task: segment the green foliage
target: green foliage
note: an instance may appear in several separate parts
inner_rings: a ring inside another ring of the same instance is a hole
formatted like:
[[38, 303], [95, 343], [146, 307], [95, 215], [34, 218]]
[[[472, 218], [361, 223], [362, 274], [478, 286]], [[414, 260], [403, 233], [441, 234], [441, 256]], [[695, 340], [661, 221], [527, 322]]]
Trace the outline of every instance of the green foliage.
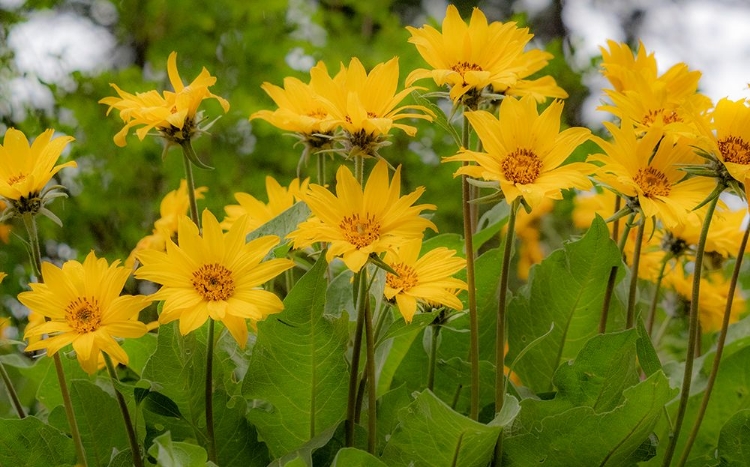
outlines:
[[53, 465], [60, 466], [71, 466], [75, 464], [75, 451], [72, 441], [63, 433], [35, 417], [27, 417], [23, 419], [0, 419], [0, 465], [13, 465], [33, 467], [41, 467]]
[[734, 414], [721, 429], [718, 446], [718, 455], [721, 467], [745, 466], [750, 458], [750, 410], [742, 410]]

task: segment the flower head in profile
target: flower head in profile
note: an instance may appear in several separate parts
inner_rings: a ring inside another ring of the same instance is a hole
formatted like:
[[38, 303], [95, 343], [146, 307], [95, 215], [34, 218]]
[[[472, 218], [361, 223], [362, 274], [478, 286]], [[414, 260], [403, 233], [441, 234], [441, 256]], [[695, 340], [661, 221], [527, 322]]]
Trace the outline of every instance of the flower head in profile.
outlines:
[[[170, 192], [165, 195], [160, 204], [160, 218], [155, 221], [152, 234], [142, 238], [131, 252], [124, 264], [128, 267], [134, 266], [136, 254], [140, 251], [146, 249], [151, 249], [160, 251], [164, 251], [166, 247], [166, 242], [170, 239], [175, 240], [177, 234], [179, 219], [187, 216], [189, 209], [189, 197], [187, 185], [187, 180], [181, 179], [179, 188]], [[199, 187], [195, 189], [195, 199], [203, 199], [205, 191], [209, 190], [205, 187]]]
[[58, 219], [43, 206], [57, 197], [65, 196], [58, 185], [45, 190], [52, 177], [65, 167], [77, 167], [75, 160], [56, 165], [63, 150], [75, 138], [64, 136], [52, 139], [54, 130], [48, 129], [40, 135], [30, 144], [23, 132], [10, 127], [5, 134], [3, 143], [0, 147], [0, 197], [4, 198], [8, 204], [2, 217], [11, 217], [15, 215], [42, 213], [54, 219]]
[[552, 57], [550, 53], [539, 50], [523, 51], [533, 36], [526, 28], [518, 28], [515, 22], [502, 23], [496, 22], [489, 23], [480, 9], [474, 8], [469, 24], [464, 22], [455, 6], [449, 5], [442, 26], [442, 33], [427, 25], [421, 28], [406, 27], [411, 34], [409, 42], [413, 43], [432, 69], [416, 69], [406, 78], [407, 86], [417, 80], [431, 77], [438, 86], [446, 85], [450, 87], [450, 99], [455, 102], [462, 101], [473, 109], [477, 109], [477, 98], [484, 89], [490, 87], [493, 92], [516, 96], [529, 95], [541, 101], [548, 97], [564, 98], [568, 95], [548, 76], [535, 80], [524, 79], [544, 68]]
[[386, 139], [393, 128], [398, 128], [411, 137], [417, 132], [415, 127], [399, 121], [412, 118], [432, 120], [433, 112], [424, 106], [416, 105], [401, 105], [402, 101], [416, 88], [411, 86], [397, 92], [399, 80], [398, 58], [395, 57], [387, 62], [378, 64], [368, 73], [358, 58], [352, 58], [347, 68], [342, 63], [339, 73], [334, 77], [330, 77], [325, 67], [318, 66], [311, 69], [311, 76], [316, 84], [317, 98], [328, 114], [328, 119], [321, 121], [321, 130], [330, 132], [339, 127], [343, 130], [344, 153], [348, 158], [355, 155], [370, 156], [377, 156], [378, 149], [387, 144]]
[[420, 257], [420, 251], [422, 244], [421, 237], [405, 241], [395, 252], [390, 252], [385, 255], [384, 260], [398, 275], [386, 272], [386, 285], [384, 291], [385, 297], [390, 301], [396, 303], [407, 324], [411, 322], [416, 311], [418, 303], [444, 306], [458, 310], [463, 308], [462, 303], [455, 294], [460, 290], [464, 290], [468, 287], [465, 282], [452, 276], [466, 267], [466, 260], [455, 255], [456, 251], [441, 247], [430, 250]]
[[518, 99], [507, 97], [502, 101], [499, 111], [499, 118], [486, 111], [467, 112], [466, 116], [481, 140], [485, 152], [463, 150], [457, 155], [443, 159], [446, 161], [471, 161], [477, 164], [462, 167], [455, 173], [498, 183], [501, 191], [509, 203], [520, 197], [533, 209], [541, 203], [544, 198], [562, 199], [561, 190], [575, 188], [586, 189], [592, 186], [587, 176], [596, 168], [586, 163], [563, 164], [566, 159], [580, 144], [589, 139], [590, 133], [588, 129], [575, 127], [560, 131], [560, 118], [563, 106], [562, 102], [556, 100], [539, 115], [536, 101], [530, 97]]
[[681, 166], [698, 163], [700, 159], [695, 153], [693, 148], [684, 138], [672, 143], [664, 137], [663, 129], [656, 127], [648, 130], [641, 138], [637, 137], [635, 129], [630, 121], [624, 121], [620, 128], [608, 122], [603, 123], [612, 135], [614, 141], [610, 142], [598, 137], [592, 138], [606, 153], [589, 156], [589, 160], [603, 164], [594, 175], [598, 180], [618, 193], [629, 198], [629, 204], [639, 207], [646, 218], [656, 217], [669, 229], [686, 222], [688, 213], [704, 201], [714, 189], [716, 185], [715, 180], [707, 177], [687, 177]]
[[141, 141], [154, 128], [168, 141], [177, 144], [191, 140], [195, 135], [203, 130], [198, 126], [201, 118], [198, 108], [204, 99], [214, 98], [219, 102], [226, 113], [229, 109], [229, 103], [224, 99], [210, 92], [209, 87], [215, 84], [216, 78], [210, 75], [207, 69], [203, 68], [200, 74], [189, 85], [185, 86], [179, 74], [176, 64], [176, 52], [172, 52], [168, 59], [168, 76], [174, 91], [165, 91], [161, 95], [156, 89], [143, 93], [132, 94], [122, 90], [116, 84], [110, 83], [120, 97], [105, 97], [98, 102], [109, 106], [107, 114], [114, 109], [118, 110], [125, 125], [114, 137], [115, 143], [121, 147], [126, 145], [126, 136], [132, 127], [142, 126], [136, 130], [136, 134]]
[[381, 160], [374, 167], [363, 189], [347, 167], [341, 166], [337, 173], [336, 195], [332, 194], [324, 187], [312, 184], [305, 200], [313, 214], [313, 218], [300, 224], [298, 229], [287, 236], [294, 241], [294, 248], [304, 248], [316, 242], [330, 243], [326, 257], [329, 262], [340, 256], [350, 270], [357, 272], [364, 266], [370, 255], [391, 251], [407, 240], [422, 237], [425, 228], [437, 229], [432, 222], [420, 216], [422, 210], [435, 208], [434, 204], [413, 205], [425, 190], [421, 187], [406, 196], [400, 196], [400, 166], [389, 183], [387, 162]]
[[49, 356], [71, 343], [79, 362], [85, 371], [91, 374], [96, 371], [100, 352], [105, 352], [120, 362], [127, 363], [129, 357], [114, 338], [139, 338], [148, 331], [147, 325], [137, 320], [139, 312], [152, 301], [145, 296], [119, 295], [130, 274], [129, 270], [118, 265], [117, 260], [110, 265], [105, 259], [96, 257], [92, 250], [83, 262], [68, 261], [60, 268], [46, 262], [41, 265], [45, 283], [30, 283], [31, 291], [20, 293], [17, 299], [34, 313], [49, 318], [47, 322], [27, 327], [24, 338], [31, 339], [47, 334], [47, 339], [39, 340], [28, 346], [25, 351], [46, 350]]
[[166, 252], [145, 249], [136, 255], [143, 265], [135, 273], [136, 278], [152, 281], [163, 286], [150, 298], [165, 301], [158, 321], [163, 324], [179, 319], [179, 331], [184, 335], [202, 326], [209, 318], [222, 323], [242, 348], [246, 345], [248, 334], [247, 320], [260, 321], [270, 314], [279, 312], [284, 308], [281, 301], [274, 293], [261, 289], [262, 285], [293, 266], [292, 260], [284, 259], [263, 260], [271, 249], [280, 242], [277, 236], [265, 236], [246, 243], [243, 221], [238, 221], [227, 233], [223, 233], [217, 220], [207, 209], [202, 215], [203, 234], [199, 233], [197, 226], [186, 217], [179, 219], [178, 236], [178, 245], [171, 240], [166, 243]]
[[283, 187], [272, 176], [266, 176], [266, 190], [268, 198], [267, 204], [249, 194], [240, 192], [234, 195], [239, 204], [225, 206], [226, 215], [220, 226], [225, 230], [229, 230], [240, 218], [244, 219], [244, 230], [246, 234], [251, 232], [280, 214], [302, 199], [308, 188], [309, 179], [295, 179], [291, 181], [288, 187]]

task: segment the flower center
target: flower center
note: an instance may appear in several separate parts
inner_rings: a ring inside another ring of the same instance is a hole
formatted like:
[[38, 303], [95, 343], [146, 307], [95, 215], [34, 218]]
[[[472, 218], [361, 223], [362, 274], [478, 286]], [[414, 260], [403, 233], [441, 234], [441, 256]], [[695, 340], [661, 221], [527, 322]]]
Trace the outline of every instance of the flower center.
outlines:
[[233, 295], [235, 284], [230, 270], [217, 263], [205, 264], [192, 273], [192, 284], [195, 290], [207, 301], [218, 301], [225, 300]]
[[368, 246], [380, 238], [380, 224], [373, 215], [368, 214], [365, 220], [361, 220], [359, 214], [352, 214], [354, 215], [344, 217], [339, 226], [343, 233], [345, 240], [359, 249]]
[[681, 117], [673, 110], [668, 111], [662, 108], [655, 110], [651, 110], [643, 117], [642, 124], [646, 126], [650, 126], [660, 118], [664, 124], [668, 124], [683, 121]]
[[662, 172], [652, 167], [640, 168], [633, 179], [643, 191], [645, 196], [650, 198], [657, 196], [668, 196], [671, 190], [671, 185], [666, 175]]
[[482, 67], [474, 63], [471, 63], [463, 61], [459, 62], [451, 67], [452, 70], [458, 73], [463, 77], [467, 71], [483, 71]]
[[750, 163], [750, 144], [741, 138], [736, 136], [730, 136], [719, 141], [718, 144], [719, 149], [723, 157], [724, 161], [746, 165]]
[[8, 180], [8, 184], [12, 186], [16, 184], [25, 180], [26, 179], [26, 175], [22, 173], [18, 174], [20, 175], [15, 176], [11, 176]]
[[386, 275], [386, 284], [392, 288], [396, 289], [400, 289], [403, 291], [407, 291], [414, 287], [418, 284], [418, 276], [415, 270], [410, 266], [404, 263], [399, 263], [390, 265], [398, 274], [398, 276], [388, 273]]
[[501, 166], [503, 173], [508, 181], [520, 184], [527, 184], [532, 183], [537, 179], [541, 172], [542, 168], [542, 162], [539, 158], [533, 151], [519, 148], [506, 156], [501, 162]]
[[79, 334], [88, 333], [95, 331], [101, 326], [101, 312], [98, 301], [95, 297], [78, 297], [69, 303], [65, 310], [66, 322]]
[[324, 120], [328, 115], [325, 111], [318, 109], [308, 113], [307, 116], [310, 117], [320, 120]]

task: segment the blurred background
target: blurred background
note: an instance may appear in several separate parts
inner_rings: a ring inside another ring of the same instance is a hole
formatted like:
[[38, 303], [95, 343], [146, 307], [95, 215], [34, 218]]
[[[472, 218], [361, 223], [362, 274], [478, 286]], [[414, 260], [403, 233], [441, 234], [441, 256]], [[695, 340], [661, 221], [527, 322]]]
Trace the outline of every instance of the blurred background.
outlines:
[[[410, 43], [405, 26], [440, 25], [447, 6], [445, 1], [387, 0], [364, 2], [356, 0], [265, 0], [261, 1], [145, 0], [0, 0], [0, 135], [10, 126], [23, 130], [31, 139], [48, 127], [77, 138], [64, 156], [78, 161], [78, 168], [61, 171], [62, 181], [72, 195], [50, 206], [65, 224], [62, 230], [46, 219], [39, 221], [47, 259], [56, 261], [83, 257], [91, 249], [111, 260], [125, 258], [141, 237], [151, 233], [162, 196], [178, 187], [183, 171], [180, 151], [173, 148], [162, 161], [163, 144], [159, 139], [128, 137], [128, 147], [118, 149], [111, 138], [123, 125], [116, 113], [106, 118], [106, 107], [96, 102], [115, 93], [109, 82], [131, 92], [168, 89], [166, 58], [174, 50], [183, 81], [191, 81], [204, 66], [219, 79], [211, 91], [229, 100], [231, 108], [194, 147], [215, 171], [196, 170], [196, 183], [209, 189], [200, 207], [207, 207], [222, 219], [224, 205], [236, 203], [232, 194], [243, 190], [265, 200], [264, 176], [272, 174], [283, 184], [295, 177], [301, 148], [292, 146], [295, 140], [263, 121], [248, 122], [250, 113], [275, 107], [259, 86], [267, 81], [281, 86], [284, 76], [295, 76], [307, 82], [309, 68], [322, 59], [331, 71], [356, 55], [368, 68], [399, 55], [402, 78], [425, 63]], [[637, 0], [628, 2], [600, 0], [521, 0], [513, 1], [454, 2], [466, 19], [477, 4], [491, 21], [518, 21], [536, 35], [534, 46], [547, 49], [557, 57], [543, 72], [553, 75], [568, 94], [565, 114], [568, 125], [585, 125], [599, 132], [604, 114], [596, 111], [605, 81], [598, 73], [599, 48], [608, 38], [636, 45], [642, 40], [648, 51], [654, 51], [663, 71], [680, 60], [703, 72], [701, 89], [715, 101], [721, 97], [747, 97], [750, 74], [750, 7], [745, 0]], [[455, 153], [453, 141], [437, 127], [415, 121], [419, 128], [416, 139], [397, 132], [382, 155], [394, 165], [403, 164], [406, 190], [422, 184], [428, 189], [421, 201], [439, 205], [434, 220], [442, 232], [461, 232], [459, 182], [451, 176], [456, 167], [440, 163], [440, 158]], [[21, 225], [11, 225], [7, 243], [0, 243], [0, 270], [9, 273], [3, 285], [3, 314], [10, 312], [17, 321], [26, 313], [13, 298], [30, 280]], [[548, 251], [570, 236], [570, 202], [557, 204], [555, 214], [540, 225]], [[210, 100], [202, 104], [209, 119], [221, 114], [219, 104]], [[593, 148], [584, 145], [574, 157], [584, 158]]]

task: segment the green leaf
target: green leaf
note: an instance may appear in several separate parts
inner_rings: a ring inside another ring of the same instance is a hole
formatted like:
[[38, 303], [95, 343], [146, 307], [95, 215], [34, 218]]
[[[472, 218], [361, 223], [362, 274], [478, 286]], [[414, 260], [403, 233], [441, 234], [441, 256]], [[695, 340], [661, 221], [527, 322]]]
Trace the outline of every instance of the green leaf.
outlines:
[[201, 447], [194, 444], [183, 442], [173, 442], [170, 433], [168, 432], [155, 438], [154, 443], [148, 450], [148, 454], [157, 460], [157, 464], [161, 467], [205, 467], [207, 462], [208, 457], [206, 451]]
[[134, 464], [131, 451], [128, 448], [127, 450], [121, 451], [114, 455], [107, 467], [132, 467]]
[[87, 460], [89, 466], [107, 466], [112, 458], [113, 449], [122, 450], [129, 448], [129, 444], [125, 425], [118, 404], [114, 398], [96, 385], [86, 380], [72, 380], [70, 384], [70, 393], [73, 406]]
[[408, 407], [399, 412], [399, 425], [394, 432], [385, 448], [381, 460], [390, 466], [428, 466], [432, 467], [449, 466], [486, 466], [492, 458], [496, 442], [501, 431], [501, 427], [492, 427], [478, 423], [454, 411], [427, 389], [417, 396], [416, 400]]
[[439, 247], [444, 247], [450, 250], [456, 251], [456, 256], [465, 257], [464, 250], [465, 247], [462, 235], [451, 233], [443, 233], [445, 234], [440, 234], [425, 240], [422, 244], [420, 255], [421, 256], [427, 252]]
[[657, 372], [644, 381], [623, 391], [624, 403], [611, 411], [597, 413], [592, 407], [580, 406], [542, 419], [538, 427], [522, 435], [506, 437], [503, 443], [503, 466], [526, 466], [543, 464], [547, 467], [567, 467], [572, 465], [591, 466], [632, 466], [653, 456], [651, 433], [663, 410], [663, 405], [675, 395], [662, 371]]
[[[313, 456], [315, 452], [323, 448], [329, 444], [343, 424], [339, 424], [331, 427], [321, 432], [316, 436], [297, 448], [287, 453], [274, 461], [270, 463], [268, 467], [280, 467], [288, 465], [293, 462], [302, 462], [298, 465], [309, 467], [319, 463], [314, 462]], [[342, 445], [338, 444], [337, 448]]]
[[326, 293], [325, 308], [325, 315], [335, 318], [341, 317], [346, 310], [350, 317], [354, 315], [355, 306], [353, 300], [352, 286], [353, 274], [348, 268], [335, 277], [331, 282]]
[[371, 454], [365, 451], [354, 448], [344, 448], [339, 451], [334, 460], [332, 467], [348, 467], [352, 466], [367, 467], [387, 467], [387, 465]]
[[303, 202], [298, 202], [272, 219], [251, 232], [247, 235], [246, 240], [248, 242], [266, 235], [274, 235], [280, 237], [283, 244], [287, 235], [298, 228], [300, 223], [308, 219], [311, 214], [309, 207]]
[[76, 463], [75, 449], [71, 440], [63, 433], [32, 416], [21, 419], [0, 419], [0, 465], [7, 466], [41, 467], [67, 465], [72, 465]]
[[314, 266], [300, 279], [284, 301], [285, 311], [258, 324], [258, 335], [242, 390], [245, 399], [254, 400], [247, 418], [257, 426], [260, 437], [266, 442], [273, 457], [277, 458], [297, 448], [343, 419], [345, 415], [349, 372], [345, 357], [348, 340], [348, 314], [331, 320], [323, 314], [327, 289], [325, 277], [327, 266], [323, 255]]
[[529, 282], [509, 304], [508, 317], [510, 332], [508, 358], [511, 362], [519, 352], [537, 338], [549, 331], [550, 323], [554, 323], [554, 328], [548, 337], [537, 343], [517, 364], [514, 370], [526, 386], [537, 392], [544, 392], [552, 390], [552, 376], [561, 363], [575, 357], [588, 339], [597, 334], [603, 298], [611, 268], [621, 264], [621, 256], [617, 247], [611, 239], [604, 221], [598, 216], [584, 237], [577, 241], [566, 244], [563, 249], [554, 252], [532, 271]]
[[247, 404], [244, 398], [240, 396], [228, 396], [224, 391], [216, 391], [213, 397], [215, 436], [217, 447], [218, 465], [225, 467], [266, 467], [270, 461], [268, 450], [264, 444], [258, 441], [258, 435], [256, 429], [246, 420]]
[[662, 369], [662, 365], [654, 347], [651, 338], [648, 333], [642, 320], [638, 318], [636, 327], [638, 334], [638, 339], [636, 343], [636, 347], [639, 363], [645, 374], [649, 376]]
[[156, 391], [149, 391], [143, 401], [143, 408], [153, 413], [167, 417], [173, 417], [182, 419], [183, 417], [176, 403], [166, 396]]
[[134, 339], [125, 339], [122, 346], [128, 355], [129, 359], [128, 367], [132, 369], [136, 374], [141, 375], [148, 360], [154, 352], [156, 348], [158, 338], [156, 333], [148, 333], [141, 337]]
[[478, 224], [477, 232], [473, 236], [473, 241], [472, 245], [475, 252], [479, 250], [484, 244], [493, 238], [497, 238], [502, 228], [507, 224], [510, 211], [509, 205], [503, 201], [494, 205], [491, 209], [484, 213]]
[[728, 420], [721, 430], [718, 445], [718, 454], [720, 461], [720, 466], [725, 467], [736, 467], [747, 466], [750, 455], [750, 410], [743, 410], [738, 412]]

